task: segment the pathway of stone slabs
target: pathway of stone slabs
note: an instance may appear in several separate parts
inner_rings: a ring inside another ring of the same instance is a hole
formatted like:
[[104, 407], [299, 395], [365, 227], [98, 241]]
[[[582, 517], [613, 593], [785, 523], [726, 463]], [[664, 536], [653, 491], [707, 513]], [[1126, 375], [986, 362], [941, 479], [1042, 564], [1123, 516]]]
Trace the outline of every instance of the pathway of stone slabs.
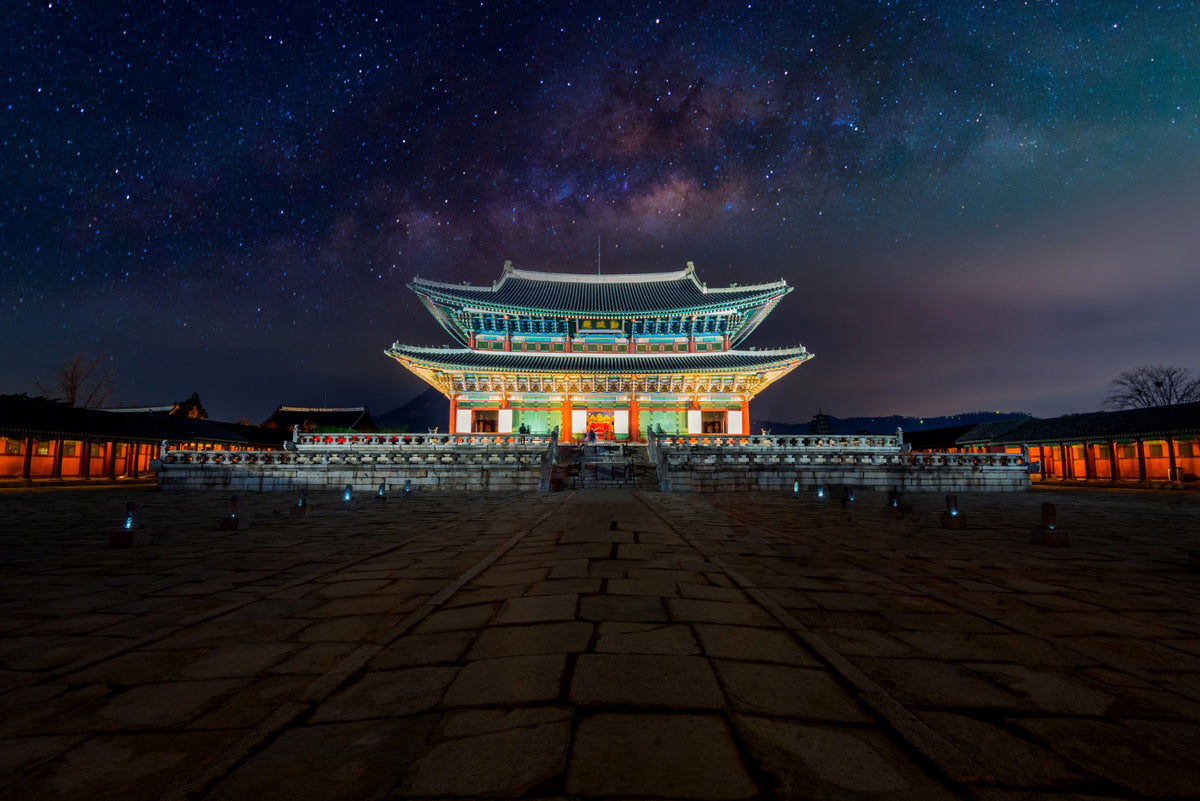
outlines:
[[[883, 494], [862, 491], [852, 503], [787, 494], [689, 495], [610, 491], [509, 495], [421, 494], [339, 510], [337, 496], [314, 494], [305, 518], [292, 518], [290, 494], [250, 494], [240, 499], [249, 530], [221, 530], [228, 495], [127, 489], [0, 493], [0, 797], [7, 799], [247, 799], [544, 798], [1088, 799], [1200, 798], [1200, 575], [1188, 571], [1188, 549], [1200, 548], [1200, 494], [1179, 492], [1073, 491], [958, 495], [961, 527], [947, 528], [940, 494], [904, 498], [903, 516], [894, 517]], [[152, 544], [127, 550], [107, 547], [128, 500], [141, 501]], [[1029, 543], [1043, 502], [1052, 502], [1071, 546], [1056, 549]]]

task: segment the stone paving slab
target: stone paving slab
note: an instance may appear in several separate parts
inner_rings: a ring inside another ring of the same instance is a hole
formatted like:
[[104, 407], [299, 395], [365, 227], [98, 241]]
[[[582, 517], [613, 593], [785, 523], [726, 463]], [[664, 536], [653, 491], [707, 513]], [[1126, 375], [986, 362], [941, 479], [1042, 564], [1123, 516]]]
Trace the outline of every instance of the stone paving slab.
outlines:
[[[942, 497], [914, 494], [902, 519], [887, 515], [884, 493], [859, 492], [851, 509], [785, 493], [698, 496], [620, 491], [509, 495], [422, 495], [337, 512], [335, 493], [314, 493], [307, 518], [290, 518], [291, 496], [247, 493], [240, 500], [251, 529], [219, 531], [228, 496], [113, 489], [0, 494], [0, 679], [0, 796], [6, 799], [461, 798], [799, 798], [1000, 799], [1197, 797], [1200, 792], [1200, 576], [1187, 571], [1186, 551], [1200, 546], [1200, 494], [1118, 490], [957, 495], [967, 526], [954, 531], [941, 525]], [[131, 491], [153, 529], [152, 545], [125, 550], [106, 547]], [[1051, 550], [1029, 543], [1043, 501], [1054, 501], [1071, 547]]]

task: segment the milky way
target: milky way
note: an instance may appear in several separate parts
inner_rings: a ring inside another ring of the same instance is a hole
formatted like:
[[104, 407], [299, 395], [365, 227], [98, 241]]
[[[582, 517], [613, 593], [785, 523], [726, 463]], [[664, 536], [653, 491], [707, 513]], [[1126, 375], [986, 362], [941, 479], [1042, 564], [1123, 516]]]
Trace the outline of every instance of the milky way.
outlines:
[[624, 3], [379, 3], [130, 3], [26, 3], [2, 14], [5, 65], [0, 113], [0, 310], [0, 337], [19, 345], [0, 365], [0, 392], [25, 392], [80, 350], [107, 359], [117, 375], [113, 401], [152, 405], [199, 392], [213, 417], [263, 419], [278, 403], [393, 407], [422, 389], [381, 353], [394, 340], [435, 345], [449, 340], [404, 287], [415, 275], [481, 283], [497, 279], [502, 265], [570, 272], [674, 271], [690, 260], [709, 285], [785, 278], [797, 288], [754, 336], [760, 346], [804, 344], [818, 356], [756, 401], [755, 417], [803, 421], [815, 413], [935, 415], [994, 407], [1052, 414], [1095, 409], [1114, 375], [1135, 364], [1165, 362], [1193, 368], [1200, 231], [1200, 11], [1193, 3], [897, 2], [628, 4]]

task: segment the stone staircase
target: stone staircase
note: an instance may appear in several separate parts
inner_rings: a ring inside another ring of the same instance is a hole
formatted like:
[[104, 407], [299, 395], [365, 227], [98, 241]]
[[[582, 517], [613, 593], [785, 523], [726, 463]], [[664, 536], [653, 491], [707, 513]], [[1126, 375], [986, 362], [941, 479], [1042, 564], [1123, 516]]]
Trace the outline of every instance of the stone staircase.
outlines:
[[619, 444], [605, 443], [594, 445], [559, 444], [558, 457], [551, 471], [550, 490], [569, 489], [636, 489], [657, 492], [659, 485], [654, 465], [650, 463], [645, 444]]

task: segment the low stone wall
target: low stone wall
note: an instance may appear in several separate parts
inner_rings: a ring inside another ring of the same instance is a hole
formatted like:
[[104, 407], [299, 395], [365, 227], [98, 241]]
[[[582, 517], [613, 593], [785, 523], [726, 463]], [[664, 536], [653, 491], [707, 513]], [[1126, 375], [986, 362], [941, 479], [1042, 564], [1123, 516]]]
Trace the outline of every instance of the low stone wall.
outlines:
[[665, 444], [657, 443], [660, 485], [666, 491], [687, 492], [775, 491], [803, 488], [846, 486], [888, 491], [960, 492], [977, 491], [1026, 491], [1032, 486], [1026, 459], [1013, 454], [912, 454], [895, 447], [860, 447], [840, 449], [777, 446], [728, 448], [703, 445]]
[[168, 451], [151, 467], [157, 471], [159, 488], [166, 490], [212, 489], [248, 491], [275, 491], [323, 488], [340, 489], [349, 484], [356, 492], [375, 492], [381, 482], [391, 491], [402, 490], [407, 481], [414, 491], [536, 491], [542, 479], [544, 458], [549, 440], [529, 438], [516, 441], [493, 439], [454, 442], [440, 438], [423, 438], [419, 441], [380, 444], [342, 443], [302, 444], [294, 450], [230, 452], [208, 451]]
[[[409, 483], [414, 491], [546, 491], [552, 487], [551, 470], [558, 453], [554, 437], [520, 437], [508, 435], [377, 435], [334, 438], [310, 437], [289, 443], [284, 451], [163, 451], [150, 467], [157, 472], [159, 487], [166, 490], [199, 489], [262, 491], [320, 488], [340, 489], [348, 484], [357, 492], [374, 492], [382, 482], [393, 492]], [[661, 491], [687, 492], [790, 491], [794, 487], [847, 486], [886, 490], [941, 492], [1020, 491], [1031, 488], [1027, 458], [1011, 454], [915, 454], [904, 451], [898, 437], [804, 438], [704, 436], [656, 437], [648, 446]]]

